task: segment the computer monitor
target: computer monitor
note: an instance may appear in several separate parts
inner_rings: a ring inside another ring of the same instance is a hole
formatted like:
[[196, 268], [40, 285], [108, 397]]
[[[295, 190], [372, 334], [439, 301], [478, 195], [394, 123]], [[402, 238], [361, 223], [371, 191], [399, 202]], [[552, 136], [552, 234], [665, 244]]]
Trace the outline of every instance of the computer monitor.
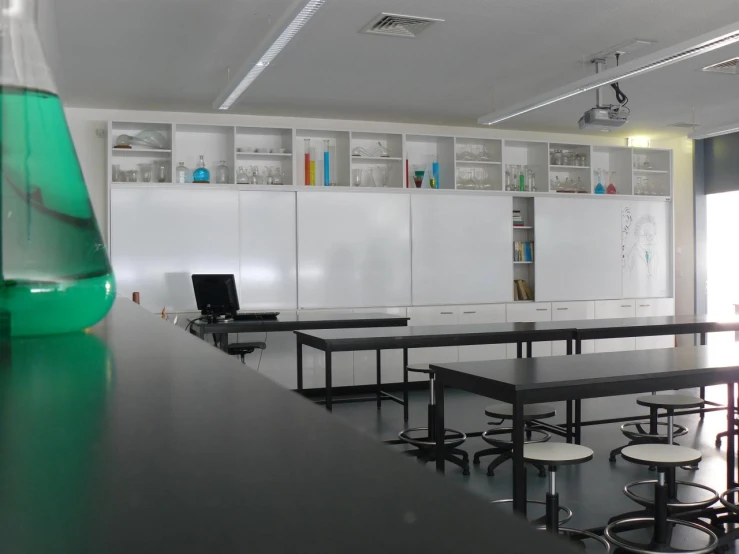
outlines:
[[192, 274], [192, 280], [197, 307], [203, 315], [223, 316], [222, 315], [233, 317], [239, 309], [239, 302], [235, 282], [234, 274]]

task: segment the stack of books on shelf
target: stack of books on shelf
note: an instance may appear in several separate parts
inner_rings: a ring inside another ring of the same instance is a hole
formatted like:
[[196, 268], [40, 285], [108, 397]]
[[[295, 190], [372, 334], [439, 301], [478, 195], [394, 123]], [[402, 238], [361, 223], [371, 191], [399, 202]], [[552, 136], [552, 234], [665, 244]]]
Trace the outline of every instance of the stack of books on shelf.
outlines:
[[514, 280], [514, 301], [527, 300], [535, 300], [531, 289], [528, 284], [525, 280]]
[[513, 210], [513, 226], [516, 227], [521, 227], [525, 225], [522, 217], [521, 214], [520, 210]]
[[514, 262], [533, 262], [534, 250], [534, 243], [530, 242], [514, 241]]

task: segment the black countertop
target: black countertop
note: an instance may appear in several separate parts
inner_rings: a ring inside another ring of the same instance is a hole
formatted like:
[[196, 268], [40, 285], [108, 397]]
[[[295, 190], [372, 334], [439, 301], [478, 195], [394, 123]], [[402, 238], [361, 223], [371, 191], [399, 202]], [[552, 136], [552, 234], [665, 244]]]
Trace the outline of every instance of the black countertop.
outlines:
[[486, 388], [492, 387], [505, 394], [508, 399], [514, 394], [539, 391], [552, 391], [557, 399], [573, 399], [591, 396], [608, 396], [642, 391], [661, 390], [666, 387], [652, 389], [648, 383], [657, 379], [674, 383], [677, 389], [739, 380], [739, 345], [722, 346], [700, 346], [602, 353], [577, 356], [559, 356], [536, 358], [431, 364], [432, 368], [444, 375], [450, 375], [477, 383]]
[[568, 547], [498, 511], [479, 498], [357, 432], [311, 402], [279, 386], [198, 339], [144, 311], [127, 300], [119, 299], [107, 319], [88, 333], [0, 342], [0, 551], [7, 554], [44, 553], [237, 553], [454, 552], [559, 553], [574, 552]]
[[636, 318], [597, 319], [570, 321], [565, 323], [576, 328], [578, 337], [582, 339], [652, 336], [663, 334], [685, 334], [739, 330], [739, 318], [733, 317], [725, 318], [703, 315], [680, 315], [678, 316], [659, 316]]
[[192, 324], [193, 328], [202, 333], [274, 332], [291, 331], [302, 329], [317, 329], [398, 326], [407, 325], [408, 317], [382, 313], [346, 313], [326, 311], [319, 311], [315, 312], [292, 312], [280, 313], [276, 318], [256, 319], [210, 323], [204, 321], [197, 321]]
[[296, 331], [296, 335], [300, 335], [302, 341], [310, 346], [321, 347], [328, 345], [334, 350], [347, 350], [409, 348], [415, 348], [429, 346], [446, 346], [560, 340], [572, 339], [574, 335], [574, 327], [568, 322], [537, 322], [533, 323], [510, 323], [420, 326], [386, 328], [325, 330], [305, 332]]

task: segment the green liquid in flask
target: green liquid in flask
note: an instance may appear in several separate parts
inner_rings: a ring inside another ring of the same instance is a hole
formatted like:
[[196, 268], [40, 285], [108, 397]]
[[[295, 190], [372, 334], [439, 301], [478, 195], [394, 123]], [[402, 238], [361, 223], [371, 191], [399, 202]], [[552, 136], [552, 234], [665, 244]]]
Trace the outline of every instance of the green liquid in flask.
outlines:
[[70, 332], [88, 327], [100, 321], [109, 311], [115, 296], [115, 285], [111, 268], [91, 204], [59, 97], [52, 93], [19, 87], [0, 87], [0, 336], [21, 336]]

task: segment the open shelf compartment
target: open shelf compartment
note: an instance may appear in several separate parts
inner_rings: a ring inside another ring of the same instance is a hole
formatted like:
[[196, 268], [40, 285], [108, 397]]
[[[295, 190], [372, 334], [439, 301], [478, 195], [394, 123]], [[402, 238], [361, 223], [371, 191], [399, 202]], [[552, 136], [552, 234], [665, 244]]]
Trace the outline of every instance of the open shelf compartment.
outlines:
[[432, 170], [433, 161], [439, 162], [439, 178], [438, 189], [455, 189], [454, 138], [450, 137], [427, 135], [406, 135], [405, 149], [408, 162], [408, 188], [416, 188], [413, 180], [414, 166], [419, 170], [423, 169], [428, 172]]

